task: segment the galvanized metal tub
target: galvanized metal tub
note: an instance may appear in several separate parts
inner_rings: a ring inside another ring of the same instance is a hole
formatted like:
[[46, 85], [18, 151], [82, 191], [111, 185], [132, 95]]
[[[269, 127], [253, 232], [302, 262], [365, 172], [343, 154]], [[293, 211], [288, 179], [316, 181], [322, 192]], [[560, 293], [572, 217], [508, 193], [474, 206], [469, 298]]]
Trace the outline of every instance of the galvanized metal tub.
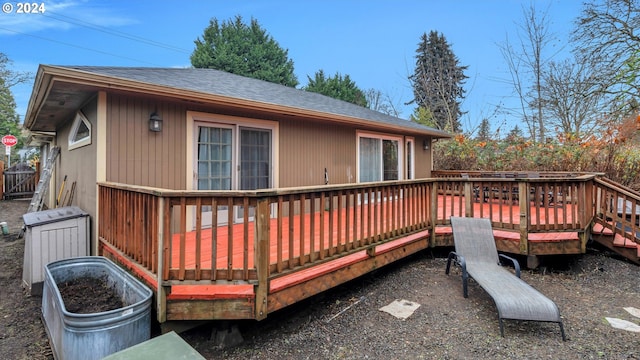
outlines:
[[[91, 256], [74, 258], [51, 262], [45, 266], [45, 279], [43, 287], [42, 310], [43, 318], [55, 359], [99, 359], [150, 339], [152, 293], [150, 289], [111, 261], [103, 257]], [[58, 285], [82, 277], [103, 278], [117, 293], [125, 305], [121, 308], [103, 312], [85, 314], [68, 312], [65, 306]]]

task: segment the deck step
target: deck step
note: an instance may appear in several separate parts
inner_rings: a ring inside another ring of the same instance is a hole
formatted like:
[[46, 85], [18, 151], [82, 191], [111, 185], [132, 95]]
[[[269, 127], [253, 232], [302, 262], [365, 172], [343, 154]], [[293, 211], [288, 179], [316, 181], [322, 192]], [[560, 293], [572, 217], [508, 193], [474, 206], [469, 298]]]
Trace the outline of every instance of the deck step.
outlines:
[[593, 225], [592, 231], [593, 233], [598, 235], [605, 236], [611, 236], [613, 235], [613, 231], [609, 228], [603, 226], [602, 224], [597, 223]]
[[[577, 232], [550, 232], [546, 233], [531, 233], [527, 236], [529, 241], [538, 242], [551, 242], [574, 241], [579, 241], [579, 236]], [[503, 240], [520, 241], [520, 233], [516, 231], [499, 230], [493, 229], [494, 238]], [[442, 226], [437, 228], [435, 233], [438, 235], [452, 234], [451, 227], [446, 227]]]
[[529, 241], [550, 242], [573, 241], [578, 241], [580, 240], [579, 236], [577, 232], [557, 232], [553, 233], [530, 233], [528, 237]]
[[173, 285], [171, 288], [171, 293], [167, 296], [167, 300], [210, 300], [229, 299], [246, 298], [248, 299], [255, 298], [254, 290], [254, 286], [250, 284], [240, 284], [236, 285]]
[[425, 239], [429, 234], [429, 230], [425, 230], [374, 247], [370, 253], [364, 250], [333, 260], [302, 270], [272, 280], [270, 284], [270, 292], [274, 293], [319, 277], [321, 275], [327, 275], [340, 269], [347, 268], [373, 256], [377, 256], [417, 241]]
[[638, 248], [638, 244], [637, 244], [631, 240], [626, 238], [620, 234], [616, 234], [613, 241], [613, 245], [615, 246], [627, 248]]
[[[577, 232], [555, 232], [551, 233], [530, 233], [528, 236], [528, 240], [532, 242], [551, 242], [574, 241], [579, 241], [579, 237]], [[493, 230], [494, 236], [495, 238], [499, 239], [516, 241], [520, 241], [520, 233], [515, 231]]]

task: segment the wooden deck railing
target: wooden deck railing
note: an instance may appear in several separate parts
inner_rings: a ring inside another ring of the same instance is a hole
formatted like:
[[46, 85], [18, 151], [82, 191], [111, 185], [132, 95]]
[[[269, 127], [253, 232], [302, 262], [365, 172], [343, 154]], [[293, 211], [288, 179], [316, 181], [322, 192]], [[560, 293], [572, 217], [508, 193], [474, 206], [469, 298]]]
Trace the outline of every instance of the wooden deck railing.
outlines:
[[[131, 259], [160, 282], [200, 283], [243, 282], [258, 283], [359, 251], [368, 249], [403, 236], [427, 230], [432, 231], [439, 226], [449, 226], [451, 216], [472, 216], [492, 219], [494, 228], [518, 232], [525, 252], [529, 234], [537, 232], [586, 232], [595, 212], [593, 174], [570, 178], [502, 178], [450, 177], [405, 181], [252, 191], [182, 191], [140, 187], [109, 183], [99, 183], [99, 223], [98, 234], [100, 241]], [[611, 196], [627, 196], [635, 206], [639, 201], [624, 194], [611, 195], [598, 187], [601, 204], [608, 204]], [[622, 216], [621, 223], [634, 231], [638, 228]]]
[[332, 187], [321, 189], [296, 189], [279, 191], [277, 195], [269, 198], [268, 203], [276, 214], [270, 237], [274, 243], [269, 245], [277, 247], [276, 257], [270, 259], [270, 274], [277, 274], [310, 264], [324, 261], [328, 258], [339, 256], [379, 244], [404, 235], [429, 228], [430, 182], [409, 182], [365, 184]]
[[162, 209], [158, 206], [160, 197], [152, 189], [122, 185], [112, 186], [103, 183], [99, 188], [99, 238], [108, 243], [152, 273], [157, 274], [158, 268], [159, 230], [158, 223]]
[[584, 231], [589, 224], [594, 212], [592, 180], [597, 176], [592, 174], [569, 178], [544, 178], [540, 177], [530, 178], [525, 177], [519, 178], [441, 177], [435, 181], [435, 195], [439, 196], [439, 206], [434, 221], [435, 225], [449, 225], [450, 216], [463, 216], [487, 218], [491, 219], [494, 228], [532, 233], [539, 232]]
[[[615, 235], [621, 237], [623, 242], [631, 242], [636, 244], [640, 244], [640, 194], [634, 190], [612, 183], [604, 178], [595, 180], [594, 185], [594, 193], [597, 201], [594, 221], [610, 231]], [[640, 257], [640, 251], [638, 253]]]
[[[148, 271], [167, 281], [258, 281], [258, 267], [261, 263], [271, 277], [380, 244], [403, 235], [427, 229], [429, 225], [430, 183], [426, 181], [365, 184], [311, 188], [244, 192], [182, 191], [136, 187], [111, 183], [100, 183], [100, 196], [99, 235], [100, 239], [143, 266]], [[265, 248], [259, 246], [263, 241]]]

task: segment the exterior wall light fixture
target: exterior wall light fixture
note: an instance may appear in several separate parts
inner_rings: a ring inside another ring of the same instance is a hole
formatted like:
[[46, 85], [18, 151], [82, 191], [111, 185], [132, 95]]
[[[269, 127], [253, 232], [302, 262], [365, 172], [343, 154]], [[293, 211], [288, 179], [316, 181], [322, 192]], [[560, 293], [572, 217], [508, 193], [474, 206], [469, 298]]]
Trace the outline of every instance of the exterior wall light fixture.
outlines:
[[149, 130], [153, 132], [161, 132], [162, 130], [162, 118], [155, 112], [154, 112], [150, 115], [149, 122]]
[[423, 142], [423, 146], [424, 150], [429, 150], [430, 146], [430, 139], [425, 139]]

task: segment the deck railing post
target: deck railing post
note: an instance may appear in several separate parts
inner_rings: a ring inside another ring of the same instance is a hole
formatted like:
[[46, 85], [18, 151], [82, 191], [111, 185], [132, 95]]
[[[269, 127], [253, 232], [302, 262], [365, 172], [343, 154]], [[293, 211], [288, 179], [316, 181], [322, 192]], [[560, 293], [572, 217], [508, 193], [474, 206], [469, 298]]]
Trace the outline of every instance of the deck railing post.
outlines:
[[269, 198], [262, 198], [257, 201], [255, 221], [255, 262], [257, 273], [257, 285], [255, 291], [255, 319], [260, 320], [267, 318], [268, 308], [269, 276], [270, 246], [269, 248], [270, 224], [270, 203]]
[[474, 217], [473, 207], [472, 188], [472, 184], [468, 179], [464, 184], [464, 189], [465, 207], [465, 211], [466, 217]]
[[157, 292], [156, 301], [157, 319], [160, 324], [166, 321], [166, 292], [163, 283], [163, 276], [165, 263], [164, 262], [165, 251], [164, 246], [164, 230], [165, 226], [164, 221], [165, 221], [164, 214], [164, 197], [159, 197], [157, 205], [157, 242], [157, 270], [156, 274], [157, 284]]
[[437, 180], [432, 183], [431, 194], [431, 198], [432, 200], [430, 205], [431, 207], [431, 220], [430, 229], [432, 233], [432, 236], [430, 236], [431, 245], [434, 245], [433, 241], [435, 237], [435, 230], [438, 223], [438, 205], [439, 197], [438, 193], [439, 181]]
[[[530, 183], [526, 181], [521, 181], [518, 185], [519, 200], [520, 214], [519, 226], [520, 238], [520, 253], [527, 255], [528, 253], [528, 231], [530, 211], [530, 205], [531, 201], [530, 196]], [[534, 199], [535, 202], [538, 199]]]
[[591, 221], [594, 217], [594, 182], [593, 178], [586, 182], [582, 182], [580, 187], [583, 192], [583, 196], [579, 196], [579, 199], [584, 199], [582, 204], [579, 204], [580, 224], [584, 231], [580, 232], [581, 250], [582, 253], [586, 253], [586, 245], [590, 237]]

